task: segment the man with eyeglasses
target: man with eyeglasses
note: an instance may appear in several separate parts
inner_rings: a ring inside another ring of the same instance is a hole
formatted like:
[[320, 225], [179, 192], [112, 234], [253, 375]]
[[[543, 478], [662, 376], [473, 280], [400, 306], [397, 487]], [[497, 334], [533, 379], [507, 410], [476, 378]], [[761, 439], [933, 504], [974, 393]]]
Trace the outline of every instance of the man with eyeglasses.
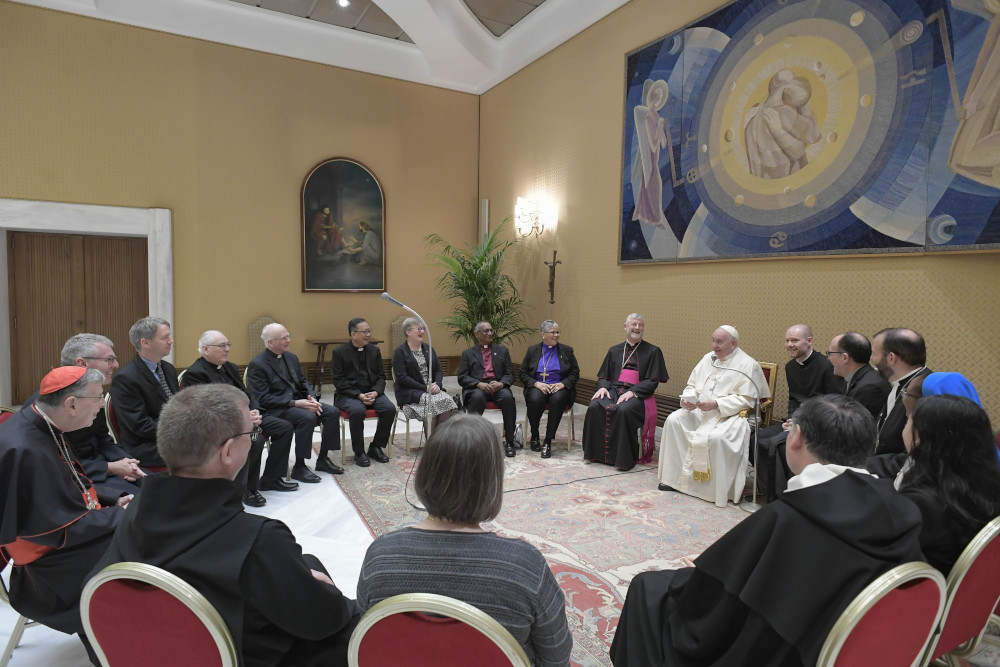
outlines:
[[322, 479], [307, 467], [305, 461], [311, 458], [314, 430], [317, 425], [322, 425], [321, 446], [315, 469], [342, 475], [343, 469], [329, 461], [328, 452], [340, 449], [338, 414], [334, 407], [317, 400], [296, 355], [290, 351], [291, 337], [287, 329], [280, 323], [272, 323], [263, 328], [261, 337], [267, 348], [250, 362], [247, 369], [249, 395], [264, 414], [277, 417], [291, 423], [295, 434], [295, 460], [290, 478], [303, 483], [318, 483]]
[[[220, 331], [210, 330], [203, 333], [199, 340], [199, 358], [184, 372], [182, 386], [193, 386], [201, 384], [220, 383], [230, 385], [244, 392], [250, 400], [251, 414], [254, 425], [263, 428], [263, 436], [254, 438], [246, 465], [239, 472], [235, 481], [245, 487], [243, 501], [247, 506], [260, 507], [266, 504], [266, 500], [259, 490], [293, 491], [298, 488], [298, 484], [283, 480], [286, 473], [293, 432], [292, 424], [273, 415], [261, 415], [256, 403], [251, 397], [241, 378], [238, 367], [228, 360], [231, 345], [227, 337]], [[269, 436], [271, 443], [263, 474], [260, 470], [264, 441]]]
[[758, 438], [760, 461], [755, 463], [759, 488], [763, 489], [765, 495], [769, 501], [783, 493], [792, 474], [785, 460], [785, 444], [792, 422], [791, 418], [803, 401], [815, 396], [844, 393], [844, 384], [835, 374], [829, 359], [813, 349], [813, 333], [810, 326], [803, 324], [789, 326], [785, 335], [785, 348], [790, 360], [786, 363], [785, 372], [788, 389], [787, 419], [783, 422], [761, 429]]
[[[111, 564], [126, 561], [147, 563], [173, 573], [200, 591], [223, 618], [236, 645], [240, 665], [345, 665], [349, 638], [361, 615], [357, 604], [338, 589], [318, 559], [304, 553], [285, 523], [246, 512], [241, 501], [242, 488], [233, 480], [246, 462], [254, 433], [260, 432], [252, 419], [246, 394], [233, 386], [217, 383], [184, 388], [163, 409], [158, 428], [158, 443], [170, 474], [153, 476], [145, 483], [142, 502], [129, 507], [104, 556], [92, 570], [92, 575]], [[125, 608], [121, 613], [144, 613]]]
[[514, 437], [516, 425], [516, 406], [515, 399], [509, 388], [514, 384], [514, 372], [509, 352], [505, 346], [493, 342], [495, 333], [491, 323], [482, 320], [475, 325], [474, 332], [478, 345], [463, 351], [457, 373], [457, 380], [463, 388], [463, 402], [470, 413], [483, 414], [488, 402], [492, 402], [500, 408], [504, 424], [505, 454], [508, 458], [516, 456]]
[[[109, 431], [102, 400], [99, 412], [91, 425], [63, 435], [84, 468], [85, 475], [89, 478], [102, 504], [112, 504], [121, 496], [138, 493], [140, 480], [147, 474], [139, 466], [138, 460], [131, 457], [114, 439]], [[113, 342], [105, 336], [89, 333], [81, 333], [73, 336], [66, 341], [61, 352], [61, 366], [74, 366], [101, 371], [105, 385], [110, 385], [114, 372], [119, 366], [113, 348]], [[38, 397], [37, 392], [27, 400], [23, 407], [29, 408]]]
[[103, 398], [102, 385], [106, 378], [102, 371], [71, 365], [55, 368], [41, 380], [38, 398], [0, 426], [0, 497], [4, 498], [0, 521], [0, 570], [13, 560], [9, 586], [10, 605], [19, 613], [65, 634], [77, 633], [88, 648], [79, 611], [80, 595], [89, 571], [104, 553], [123, 514], [122, 509], [134, 498], [131, 494], [117, 497], [106, 503], [101, 500], [64, 436], [88, 427], [100, 413]]
[[[334, 405], [339, 409], [347, 412], [356, 466], [370, 466], [370, 458], [384, 464], [390, 459], [383, 450], [388, 444], [397, 409], [385, 395], [386, 379], [381, 353], [378, 347], [370, 343], [372, 330], [365, 318], [354, 318], [349, 321], [348, 328], [351, 340], [335, 349], [331, 357], [331, 376], [336, 389]], [[378, 417], [376, 431], [366, 454], [364, 444], [364, 422], [367, 410], [374, 410]]]
[[115, 374], [110, 388], [111, 408], [120, 432], [120, 444], [144, 467], [160, 470], [166, 467], [157, 450], [156, 435], [157, 420], [163, 407], [171, 397], [179, 391], [176, 368], [165, 359], [171, 352], [173, 342], [170, 325], [166, 320], [158, 317], [145, 317], [135, 322], [128, 333], [137, 355]]
[[863, 335], [856, 332], [847, 332], [834, 337], [831, 341], [827, 354], [836, 375], [844, 379], [846, 395], [858, 401], [877, 419], [886, 401], [890, 388], [888, 381], [879, 374], [869, 363], [872, 353], [871, 342]]

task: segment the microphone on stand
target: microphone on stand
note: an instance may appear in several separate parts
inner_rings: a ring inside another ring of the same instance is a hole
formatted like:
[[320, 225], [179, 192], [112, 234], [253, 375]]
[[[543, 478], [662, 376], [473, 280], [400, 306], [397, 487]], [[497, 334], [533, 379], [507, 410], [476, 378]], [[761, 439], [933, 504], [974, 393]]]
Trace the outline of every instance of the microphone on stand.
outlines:
[[414, 312], [404, 304], [391, 296], [388, 292], [382, 292], [381, 298], [396, 305], [412, 312]]
[[[722, 370], [726, 370], [736, 372], [748, 378], [756, 393], [755, 412], [754, 443], [755, 463], [753, 493], [753, 499], [751, 503], [740, 502], [740, 508], [750, 512], [757, 511], [761, 506], [756, 502], [757, 496], [757, 482], [759, 475], [759, 454], [758, 439], [760, 427], [760, 390], [756, 383], [750, 375], [738, 369], [718, 366], [719, 358], [717, 354], [713, 353], [710, 358], [712, 367]], [[745, 505], [749, 507], [742, 507]]]

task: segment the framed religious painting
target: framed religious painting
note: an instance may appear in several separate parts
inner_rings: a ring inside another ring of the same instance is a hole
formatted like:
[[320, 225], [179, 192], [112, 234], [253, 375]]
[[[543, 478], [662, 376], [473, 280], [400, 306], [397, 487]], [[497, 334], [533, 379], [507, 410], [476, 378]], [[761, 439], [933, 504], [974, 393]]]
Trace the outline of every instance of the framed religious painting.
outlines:
[[735, 0], [678, 31], [626, 54], [621, 195], [618, 225], [620, 263], [783, 257], [805, 255], [906, 253], [1000, 248], [1000, 146], [996, 130], [1000, 113], [1000, 12], [986, 0]]
[[333, 158], [322, 162], [311, 169], [304, 179], [301, 195], [302, 276], [304, 292], [380, 292], [385, 290], [385, 199], [382, 187], [376, 176], [360, 162], [346, 158]]

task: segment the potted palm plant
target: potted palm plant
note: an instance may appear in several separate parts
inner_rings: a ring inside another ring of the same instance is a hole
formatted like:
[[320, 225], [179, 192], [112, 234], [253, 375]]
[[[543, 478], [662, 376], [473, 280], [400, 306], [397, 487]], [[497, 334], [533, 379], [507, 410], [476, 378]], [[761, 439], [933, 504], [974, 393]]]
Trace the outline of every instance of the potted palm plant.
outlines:
[[438, 250], [429, 254], [432, 264], [444, 269], [436, 282], [436, 288], [443, 299], [456, 301], [452, 314], [438, 321], [450, 331], [450, 339], [472, 345], [476, 342], [473, 332], [476, 322], [489, 321], [495, 332], [494, 342], [505, 343], [511, 339], [522, 339], [534, 330], [526, 324], [522, 312], [525, 302], [510, 277], [503, 272], [504, 254], [514, 241], [500, 239], [500, 232], [510, 220], [509, 216], [491, 232], [485, 235], [477, 245], [454, 246], [436, 233], [425, 237], [427, 245]]

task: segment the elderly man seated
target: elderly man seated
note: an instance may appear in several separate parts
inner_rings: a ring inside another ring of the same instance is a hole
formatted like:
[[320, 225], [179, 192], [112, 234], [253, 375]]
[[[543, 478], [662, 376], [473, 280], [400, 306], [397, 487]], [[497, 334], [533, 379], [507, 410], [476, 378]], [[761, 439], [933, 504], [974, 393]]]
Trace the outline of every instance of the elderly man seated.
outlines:
[[233, 481], [247, 459], [253, 437], [261, 432], [253, 425], [247, 395], [235, 386], [218, 383], [187, 388], [178, 393], [162, 411], [157, 432], [158, 449], [171, 474], [151, 477], [144, 482], [143, 503], [133, 503], [94, 573], [111, 564], [124, 561], [143, 562], [165, 569], [197, 588], [224, 618], [245, 665], [347, 665], [346, 652], [350, 635], [361, 614], [355, 602], [342, 595], [315, 557], [305, 555], [285, 523], [244, 512], [241, 486]]
[[769, 391], [759, 364], [739, 347], [738, 332], [732, 326], [724, 325], [713, 331], [712, 350], [695, 366], [681, 395], [681, 409], [670, 414], [663, 427], [659, 465], [660, 490], [669, 491], [675, 490], [714, 502], [720, 507], [725, 507], [729, 498], [738, 502], [745, 484], [750, 428], [747, 420], [738, 416], [742, 410], [753, 407], [756, 400], [769, 397]]
[[788, 464], [796, 475], [790, 480], [787, 492], [738, 524], [694, 561], [694, 568], [641, 573], [632, 580], [610, 652], [615, 667], [694, 665], [813, 665], [834, 622], [860, 591], [877, 577], [898, 564], [924, 559], [919, 546], [921, 519], [916, 505], [893, 490], [891, 480], [878, 479], [861, 468], [875, 438], [875, 420], [860, 403], [841, 395], [827, 395], [806, 400], [795, 413], [786, 444]]
[[10, 602], [16, 612], [67, 634], [78, 633], [89, 652], [80, 617], [79, 602], [86, 576], [105, 551], [132, 495], [124, 495], [104, 508], [64, 434], [90, 426], [103, 405], [101, 388], [106, 376], [99, 370], [65, 365], [50, 372], [42, 379], [37, 400], [0, 425], [0, 495], [3, 499], [3, 510], [0, 514], [0, 570], [11, 560], [14, 565], [10, 579]]

